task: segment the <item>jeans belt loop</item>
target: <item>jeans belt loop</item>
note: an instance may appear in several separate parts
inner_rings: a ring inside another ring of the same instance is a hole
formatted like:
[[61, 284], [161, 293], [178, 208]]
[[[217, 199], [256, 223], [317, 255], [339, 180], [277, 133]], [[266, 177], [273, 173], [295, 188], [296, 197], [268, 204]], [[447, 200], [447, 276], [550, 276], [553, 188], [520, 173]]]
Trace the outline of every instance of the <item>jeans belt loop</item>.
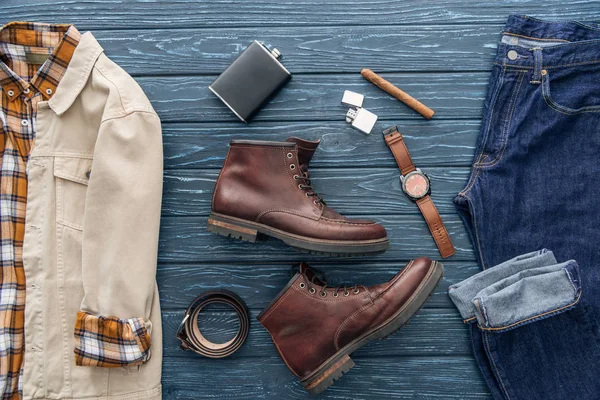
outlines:
[[542, 67], [542, 63], [543, 59], [542, 54], [542, 48], [538, 47], [530, 49], [533, 53], [534, 59], [534, 70], [531, 81], [529, 82], [532, 84], [540, 84], [542, 75], [541, 76]]

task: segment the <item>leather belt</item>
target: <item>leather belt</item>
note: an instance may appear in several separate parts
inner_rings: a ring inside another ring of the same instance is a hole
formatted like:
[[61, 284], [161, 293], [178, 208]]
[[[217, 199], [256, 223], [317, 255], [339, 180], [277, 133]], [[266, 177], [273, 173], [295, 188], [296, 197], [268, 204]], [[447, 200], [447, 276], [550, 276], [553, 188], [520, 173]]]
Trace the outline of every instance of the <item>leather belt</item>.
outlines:
[[[439, 213], [430, 196], [430, 186], [429, 177], [414, 165], [401, 133], [394, 126], [383, 131], [385, 142], [392, 152], [402, 175], [402, 188], [406, 195], [417, 204], [428, 226], [442, 258], [446, 258], [456, 253], [453, 245]], [[414, 180], [412, 186], [409, 183], [410, 179]]]
[[[177, 334], [177, 338], [181, 341], [180, 347], [184, 350], [191, 350], [203, 356], [211, 358], [224, 358], [234, 353], [243, 345], [247, 338], [250, 326], [248, 309], [246, 305], [240, 297], [231, 291], [223, 290], [215, 290], [206, 292], [195, 298], [186, 310], [185, 316], [179, 327]], [[239, 328], [238, 332], [234, 338], [224, 343], [215, 343], [211, 342], [204, 337], [198, 327], [198, 315], [207, 305], [216, 303], [224, 304], [233, 308], [237, 314], [239, 321]]]

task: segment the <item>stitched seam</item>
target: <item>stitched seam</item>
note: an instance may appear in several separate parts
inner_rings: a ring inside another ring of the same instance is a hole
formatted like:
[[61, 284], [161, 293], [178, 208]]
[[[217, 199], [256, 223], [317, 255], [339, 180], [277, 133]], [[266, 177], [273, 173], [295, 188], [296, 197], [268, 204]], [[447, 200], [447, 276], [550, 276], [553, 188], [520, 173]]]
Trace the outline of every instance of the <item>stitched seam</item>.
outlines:
[[463, 322], [465, 323], [469, 323], [471, 321], [476, 320], [476, 317], [471, 317], [467, 319], [464, 319]]
[[68, 227], [75, 230], [79, 231], [83, 231], [83, 226], [81, 225], [69, 222], [61, 218], [56, 220], [56, 223], [63, 226]]
[[[444, 239], [449, 236], [447, 231], [444, 226], [439, 224], [437, 220], [430, 223], [427, 218], [424, 217], [426, 222], [430, 231], [431, 231], [433, 238], [438, 248], [442, 247], [449, 242]], [[435, 209], [435, 206], [430, 198], [423, 203], [431, 203]], [[444, 231], [446, 236], [444, 238]], [[441, 215], [439, 218], [441, 219]], [[439, 211], [438, 214], [439, 216]]]
[[372, 299], [369, 299], [369, 303], [361, 307], [360, 309], [356, 311], [342, 322], [336, 331], [335, 335], [334, 336], [334, 345], [337, 351], [338, 349], [339, 351], [339, 334], [340, 336], [342, 330], [346, 325], [351, 320], [355, 317], [354, 316], [358, 315], [375, 304]]
[[480, 257], [480, 262], [482, 267], [482, 271], [486, 269], [479, 237], [480, 237], [478, 228], [478, 224], [476, 222], [477, 216], [476, 218], [476, 213], [473, 201], [472, 200], [468, 195], [464, 194], [462, 196], [468, 199], [472, 206], [469, 211], [473, 214], [473, 220], [475, 221], [473, 224], [475, 233], [475, 237]]
[[98, 63], [95, 63], [93, 69], [97, 70], [111, 85], [113, 85], [119, 95], [119, 99], [122, 109], [125, 110], [126, 108], [124, 104], [122, 99], [122, 95], [121, 91], [114, 81], [107, 76], [105, 72], [100, 68], [99, 67]]
[[[282, 296], [277, 302], [277, 303], [272, 306], [271, 310], [266, 313], [263, 317], [261, 322], [262, 322], [266, 321], [271, 314], [281, 305], [283, 300], [291, 294], [293, 292], [290, 290]], [[294, 286], [291, 287], [294, 288]]]
[[498, 103], [499, 95], [503, 86], [506, 72], [506, 66], [501, 71], [500, 77], [491, 101], [491, 107], [489, 113], [489, 117], [487, 121], [487, 125], [484, 132], [482, 132], [484, 136], [482, 140], [481, 150], [478, 157], [476, 159], [474, 166], [477, 165], [487, 159], [488, 157], [484, 155], [486, 147], [490, 134], [492, 127], [492, 122], [497, 103]]
[[579, 302], [581, 296], [581, 292], [580, 290], [575, 300], [571, 303], [554, 309], [549, 311], [532, 316], [516, 322], [505, 326], [499, 327], [478, 327], [481, 329], [487, 331], [496, 331], [510, 328], [515, 326], [520, 325], [528, 321], [542, 317], [547, 315], [552, 314], [565, 309], [571, 307], [575, 305]]
[[599, 28], [582, 23], [578, 21], [571, 21], [574, 23], [587, 29], [598, 31], [600, 31], [600, 28]]
[[496, 376], [500, 383], [503, 390], [504, 394], [507, 398], [507, 400], [510, 400], [510, 397], [498, 369], [494, 358], [491, 354], [492, 353], [490, 348], [489, 345], [488, 337], [486, 333], [484, 333], [485, 343], [485, 345], [488, 351], [489, 357], [491, 359], [493, 367], [496, 373]]
[[488, 155], [481, 154], [480, 161], [476, 161], [473, 165], [474, 174], [472, 171], [471, 177], [467, 185], [462, 191], [458, 193], [459, 196], [463, 196], [466, 197], [466, 195], [471, 189], [475, 184], [478, 176], [479, 174], [482, 170], [479, 166], [479, 162], [482, 162], [488, 158]]
[[[302, 146], [298, 144], [296, 144], [298, 148], [309, 151], [316, 151], [316, 148], [310, 148]], [[317, 143], [317, 144], [320, 143], [320, 139]]]
[[574, 290], [575, 295], [576, 294], [578, 290], [575, 285], [573, 279], [571, 275], [567, 269], [568, 268], [563, 268], [568, 278], [570, 283]]
[[[600, 60], [591, 60], [587, 61], [584, 61], [576, 63], [563, 64], [553, 65], [542, 66], [543, 69], [552, 69], [568, 67], [593, 64], [600, 63]], [[517, 65], [505, 64], [506, 67], [513, 69], [534, 69], [534, 66]], [[492, 64], [502, 66], [503, 64], [496, 62]]]
[[157, 114], [153, 111], [151, 111], [143, 109], [131, 109], [133, 110], [122, 113], [118, 113], [113, 115], [110, 114], [103, 119], [100, 124], [100, 127], [106, 122], [111, 120], [124, 118], [130, 115], [138, 113], [142, 113], [149, 114], [156, 117], [157, 119], [159, 118]]
[[259, 222], [260, 218], [269, 213], [274, 212], [281, 212], [295, 215], [308, 218], [317, 221], [320, 219], [318, 217], [312, 216], [292, 210], [283, 208], [271, 208], [273, 209], [268, 209], [264, 211], [263, 211], [256, 217], [255, 222]]
[[382, 292], [377, 296], [374, 299], [380, 298], [381, 297], [390, 290], [394, 283], [396, 283], [410, 268], [413, 264], [415, 260], [411, 260], [408, 265], [406, 265], [400, 273], [390, 282], [390, 286]]
[[220, 182], [222, 176], [226, 166], [231, 153], [231, 146], [228, 151], [222, 168], [218, 176], [213, 193], [211, 204], [211, 208], [214, 212], [215, 210], [215, 199], [216, 195]]
[[566, 115], [573, 115], [590, 112], [600, 112], [600, 105], [592, 106], [587, 106], [581, 107], [577, 109], [573, 109], [559, 104], [552, 98], [550, 90], [550, 83], [549, 76], [547, 75], [542, 77], [543, 82], [542, 87], [543, 98], [548, 106], [556, 111]]
[[[362, 307], [345, 320], [340, 326], [336, 332], [334, 339], [334, 344], [337, 350], [339, 350], [339, 343], [338, 345], [339, 336], [343, 327], [352, 319], [357, 315], [361, 313], [374, 304], [374, 300], [371, 300], [371, 304], [366, 305]], [[424, 286], [429, 282], [435, 268], [433, 268], [433, 262], [432, 267], [416, 289], [408, 300], [402, 305], [401, 309], [405, 309], [407, 304], [409, 304], [417, 295]], [[380, 296], [375, 297], [379, 298]], [[386, 291], [390, 289], [388, 288]], [[384, 323], [388, 321], [386, 320]]]
[[572, 43], [568, 41], [563, 39], [541, 38], [536, 38], [518, 34], [516, 34], [508, 32], [503, 32], [503, 35], [513, 36], [538, 41], [558, 41], [568, 43]]
[[505, 124], [504, 132], [502, 136], [502, 141], [500, 154], [496, 158], [496, 159], [488, 163], [479, 165], [486, 167], [491, 167], [497, 165], [502, 159], [504, 155], [507, 145], [509, 133], [512, 122], [514, 111], [516, 106], [517, 99], [525, 74], [522, 70], [518, 85], [512, 98], [512, 104], [506, 119]]
[[362, 223], [360, 222], [355, 222], [342, 220], [338, 220], [332, 219], [325, 217], [321, 217], [320, 219], [331, 222], [343, 224], [352, 225], [358, 225], [362, 226], [369, 225], [374, 225], [377, 223], [371, 221]]
[[87, 186], [88, 184], [88, 180], [83, 179], [76, 176], [65, 173], [59, 172], [54, 172], [54, 176], [58, 178], [82, 184]]
[[61, 152], [49, 151], [47, 152], [39, 152], [32, 156], [30, 156], [30, 160], [43, 157], [71, 158], [84, 159], [92, 159], [94, 158], [92, 153], [67, 152]]

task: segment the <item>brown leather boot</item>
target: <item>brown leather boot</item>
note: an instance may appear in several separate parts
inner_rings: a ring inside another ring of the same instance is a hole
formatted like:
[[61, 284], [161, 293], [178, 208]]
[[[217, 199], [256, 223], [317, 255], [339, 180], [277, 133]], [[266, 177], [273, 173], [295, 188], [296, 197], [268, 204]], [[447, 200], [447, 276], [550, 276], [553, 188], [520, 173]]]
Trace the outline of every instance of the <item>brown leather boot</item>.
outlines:
[[288, 367], [301, 381], [306, 390], [311, 394], [320, 393], [355, 365], [349, 355], [372, 340], [384, 338], [400, 328], [421, 308], [437, 286], [443, 275], [442, 264], [424, 257], [410, 261], [391, 281], [371, 287], [357, 286], [350, 288], [331, 288], [303, 263], [299, 271], [286, 286], [257, 318], [269, 332], [280, 355]]
[[250, 141], [238, 140], [231, 141], [229, 151], [214, 190], [211, 213], [208, 220], [208, 230], [221, 235], [253, 242], [262, 237], [275, 237], [294, 247], [307, 252], [334, 255], [353, 255], [384, 252], [389, 246], [388, 235], [382, 226], [372, 221], [345, 218], [329, 207], [325, 203], [312, 188], [308, 165], [320, 142], [307, 141], [297, 138], [290, 138], [285, 142]]

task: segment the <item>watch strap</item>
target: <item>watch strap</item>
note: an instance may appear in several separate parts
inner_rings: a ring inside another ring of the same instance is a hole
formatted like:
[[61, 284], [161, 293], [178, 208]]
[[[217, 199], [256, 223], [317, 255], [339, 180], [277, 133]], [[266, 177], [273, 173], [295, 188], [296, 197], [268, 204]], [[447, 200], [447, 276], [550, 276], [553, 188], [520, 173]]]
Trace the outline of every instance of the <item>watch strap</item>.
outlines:
[[[456, 253], [452, 243], [449, 235], [444, 225], [440, 215], [429, 194], [415, 201], [418, 206], [427, 223], [442, 258], [446, 258]], [[383, 133], [385, 142], [392, 152], [403, 177], [416, 169], [402, 135], [395, 126], [387, 129]]]
[[455, 249], [452, 243], [449, 235], [444, 225], [440, 215], [431, 198], [429, 194], [421, 199], [415, 200], [423, 216], [426, 221], [430, 231], [442, 257], [443, 258], [447, 258], [455, 254]]
[[405, 175], [411, 172], [416, 170], [416, 169], [410, 155], [402, 136], [401, 133], [395, 130], [388, 133], [384, 133], [384, 138], [387, 145], [390, 148], [399, 167], [402, 175]]

